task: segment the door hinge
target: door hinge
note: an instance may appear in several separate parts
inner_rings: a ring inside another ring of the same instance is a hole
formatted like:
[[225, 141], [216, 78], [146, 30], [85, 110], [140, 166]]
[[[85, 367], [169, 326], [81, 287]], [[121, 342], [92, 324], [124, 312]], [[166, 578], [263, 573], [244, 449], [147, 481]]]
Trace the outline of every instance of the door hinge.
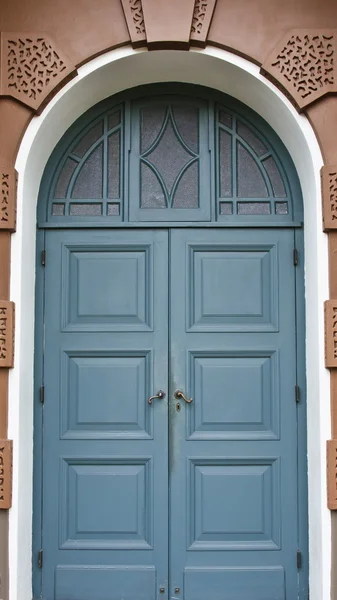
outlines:
[[44, 266], [46, 265], [46, 250], [44, 250], [46, 249], [42, 250], [41, 255], [41, 265]]
[[43, 385], [40, 389], [40, 403], [43, 404], [44, 404], [45, 394], [45, 389]]
[[295, 385], [295, 397], [296, 403], [299, 403], [300, 401], [300, 387], [297, 385]]
[[302, 555], [300, 551], [298, 549], [297, 552], [296, 558], [297, 564], [297, 569], [301, 569], [302, 563]]
[[41, 549], [38, 553], [38, 568], [42, 568], [43, 566], [43, 550]]
[[298, 250], [295, 248], [294, 247], [293, 254], [293, 260], [294, 266], [297, 266], [299, 261], [299, 257]]

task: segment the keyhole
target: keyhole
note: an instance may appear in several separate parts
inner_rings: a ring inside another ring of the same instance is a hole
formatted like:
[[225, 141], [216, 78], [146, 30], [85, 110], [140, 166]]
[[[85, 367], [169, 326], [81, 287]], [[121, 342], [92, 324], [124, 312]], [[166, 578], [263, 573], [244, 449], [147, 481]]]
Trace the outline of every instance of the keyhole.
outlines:
[[181, 406], [180, 402], [177, 402], [176, 405], [176, 411], [179, 412], [180, 412], [181, 408]]

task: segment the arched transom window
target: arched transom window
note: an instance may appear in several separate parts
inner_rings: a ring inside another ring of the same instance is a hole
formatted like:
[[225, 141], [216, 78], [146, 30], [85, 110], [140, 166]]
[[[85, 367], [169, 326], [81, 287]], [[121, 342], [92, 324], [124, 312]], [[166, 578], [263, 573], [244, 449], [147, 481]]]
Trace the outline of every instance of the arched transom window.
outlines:
[[92, 226], [111, 226], [120, 222], [175, 222], [179, 221], [204, 222], [212, 221], [225, 224], [260, 225], [300, 223], [302, 216], [301, 194], [295, 170], [289, 155], [278, 137], [260, 117], [233, 99], [203, 88], [174, 84], [163, 86], [158, 85], [143, 87], [107, 100], [87, 112], [69, 129], [49, 159], [42, 182], [39, 215], [39, 225]]

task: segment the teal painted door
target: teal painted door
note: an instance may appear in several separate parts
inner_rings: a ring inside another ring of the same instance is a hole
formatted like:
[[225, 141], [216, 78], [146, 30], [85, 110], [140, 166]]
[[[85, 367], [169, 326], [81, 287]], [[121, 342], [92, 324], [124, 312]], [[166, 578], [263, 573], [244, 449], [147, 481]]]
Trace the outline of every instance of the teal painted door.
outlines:
[[[42, 596], [44, 600], [291, 600], [299, 596], [296, 557], [298, 544], [297, 421], [294, 392], [296, 377], [295, 269], [292, 258], [295, 232], [284, 229], [179, 229], [48, 231], [46, 235], [47, 264], [45, 270], [45, 377], [42, 542], [43, 547]], [[161, 389], [167, 396], [147, 401]]]

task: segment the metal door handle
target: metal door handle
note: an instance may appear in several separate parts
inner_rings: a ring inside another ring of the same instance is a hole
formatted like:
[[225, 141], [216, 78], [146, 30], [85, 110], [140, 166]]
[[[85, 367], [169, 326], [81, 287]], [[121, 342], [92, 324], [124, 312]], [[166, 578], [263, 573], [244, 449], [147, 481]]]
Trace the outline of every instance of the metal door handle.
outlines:
[[180, 390], [176, 390], [174, 393], [174, 397], [177, 399], [182, 399], [187, 403], [189, 404], [192, 403], [193, 399], [191, 398], [189, 399], [185, 397], [184, 393]]
[[161, 390], [159, 390], [156, 395], [151, 396], [148, 400], [148, 404], [152, 404], [154, 399], [159, 399], [161, 400], [165, 398], [165, 392]]

